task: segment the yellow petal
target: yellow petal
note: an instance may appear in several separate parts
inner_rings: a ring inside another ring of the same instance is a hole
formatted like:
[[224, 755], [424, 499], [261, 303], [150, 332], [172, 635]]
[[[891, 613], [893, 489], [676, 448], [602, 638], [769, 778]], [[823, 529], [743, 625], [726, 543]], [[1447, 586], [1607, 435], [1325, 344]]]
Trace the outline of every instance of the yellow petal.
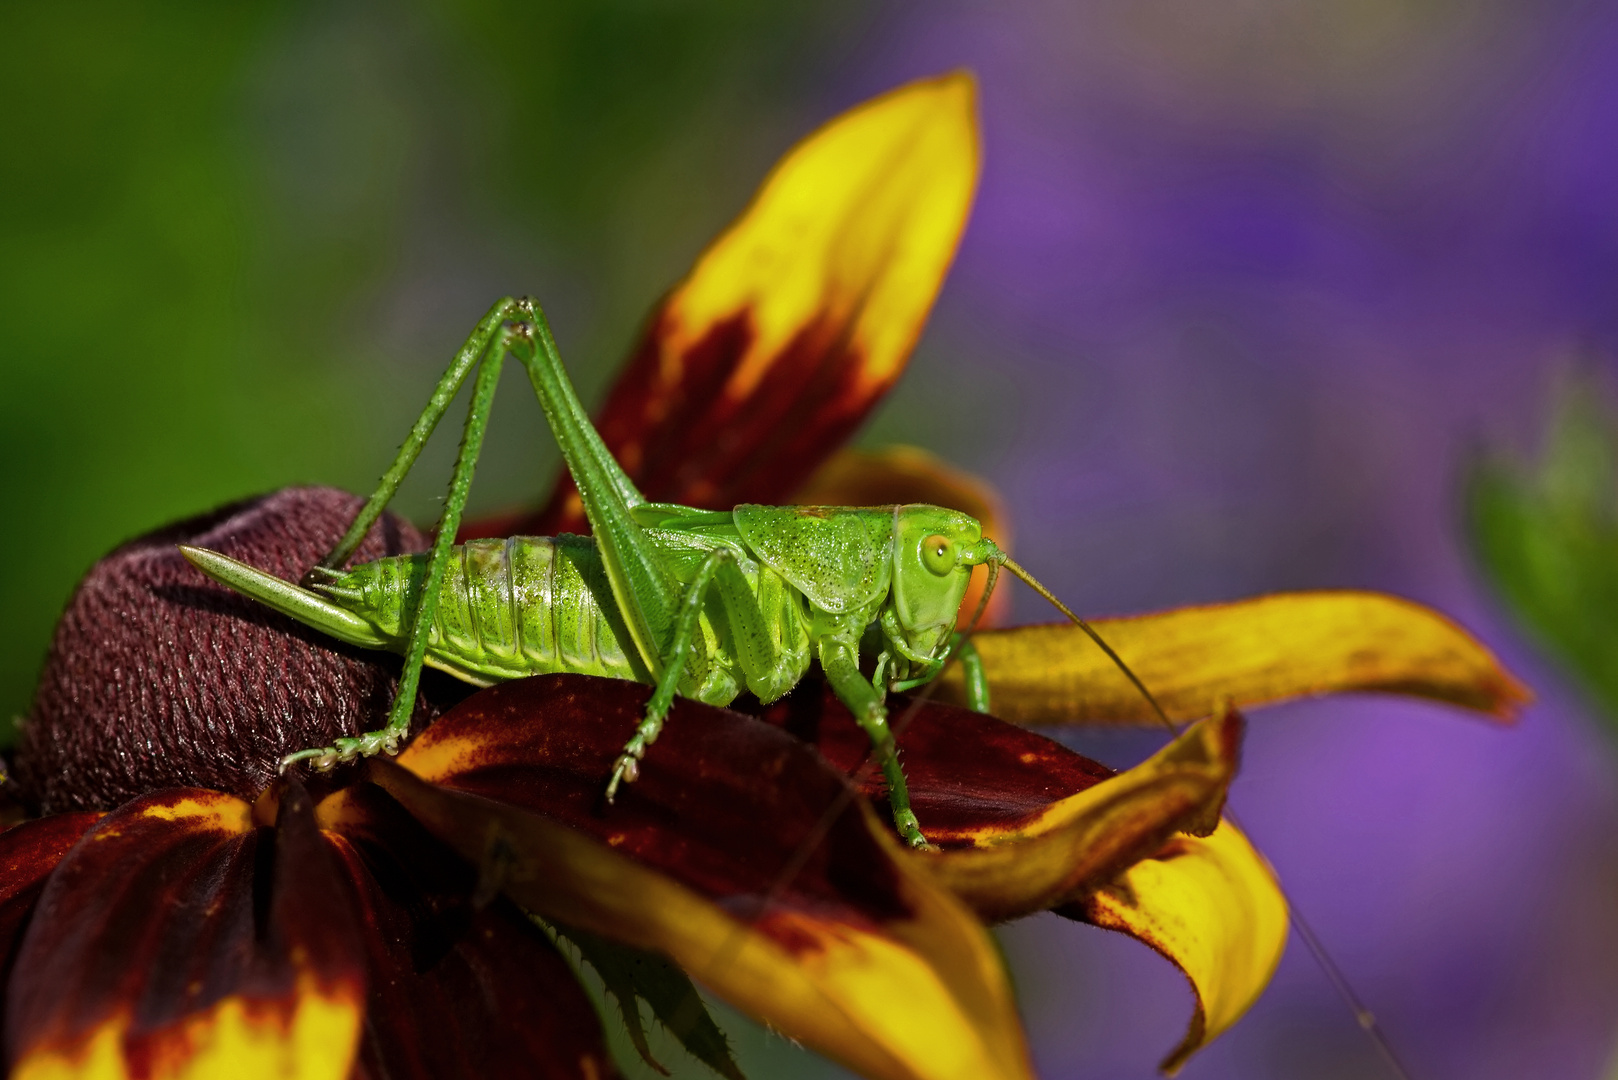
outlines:
[[1198, 724], [1144, 763], [1051, 805], [1011, 834], [1000, 828], [979, 838], [984, 846], [923, 857], [926, 868], [985, 919], [996, 922], [1041, 910], [1114, 875], [1120, 869], [1160, 849], [1169, 836], [1180, 830], [1207, 831], [1217, 822], [1227, 787], [1235, 772], [1242, 727], [1241, 715], [1229, 710]]
[[1256, 1000], [1269, 981], [1281, 957], [1289, 927], [1287, 904], [1266, 861], [1230, 822], [1223, 823], [1208, 837], [1177, 836], [1154, 856], [1135, 864], [1110, 883], [1064, 909], [1063, 913], [1135, 937], [1160, 952], [1182, 970], [1190, 982], [1197, 1004], [1186, 1036], [1160, 1067], [1172, 1075], [1191, 1054], [1234, 1024]]
[[[300, 982], [292, 1009], [266, 1009], [261, 1001], [239, 996], [226, 997], [164, 1032], [132, 1034], [130, 1017], [124, 1014], [104, 1021], [69, 1049], [47, 1045], [34, 1048], [15, 1065], [13, 1080], [66, 1080], [83, 1077], [98, 1080], [203, 1080], [226, 1076], [243, 1080], [339, 1080], [348, 1074], [363, 1015], [363, 1003], [341, 988], [336, 992], [311, 980]], [[133, 1063], [127, 1051], [130, 1043], [139, 1043], [142, 1052]]]
[[[923, 449], [903, 445], [893, 445], [871, 450], [844, 449], [829, 458], [787, 502], [799, 505], [864, 506], [916, 503], [937, 505], [969, 514], [981, 524], [984, 536], [992, 538], [1002, 550], [1011, 551], [1010, 527], [998, 496], [984, 480], [953, 467]], [[972, 583], [962, 602], [960, 620], [963, 626], [975, 616], [987, 577], [987, 566], [974, 568]], [[978, 625], [985, 627], [996, 625], [1009, 607], [1009, 590], [997, 590]]]
[[839, 325], [864, 351], [860, 388], [886, 387], [904, 363], [952, 259], [969, 211], [980, 166], [974, 82], [969, 74], [958, 72], [906, 85], [852, 109], [811, 134], [778, 163], [744, 214], [711, 246], [668, 302], [670, 351], [680, 353], [717, 324], [746, 311], [752, 315], [757, 336], [724, 390], [744, 398], [795, 335], [823, 318]]
[[[1412, 601], [1370, 592], [1326, 591], [1282, 594], [1136, 617], [1093, 620], [1094, 627], [1178, 721], [1207, 715], [1220, 697], [1244, 708], [1308, 695], [1348, 691], [1379, 691], [1431, 698], [1507, 719], [1530, 695], [1475, 638], [1442, 615]], [[995, 715], [1019, 723], [1157, 723], [1141, 695], [1078, 628], [1062, 624], [987, 631], [973, 638], [986, 668]], [[942, 698], [962, 700], [960, 669], [953, 666], [940, 680]]]
[[[596, 423], [605, 444], [649, 499], [722, 509], [744, 502], [779, 503], [843, 442], [900, 373], [919, 335], [964, 229], [980, 169], [974, 82], [968, 74], [956, 73], [903, 86], [837, 117], [795, 147], [779, 162], [747, 209], [711, 246], [651, 318], [640, 346], [610, 393]], [[577, 492], [564, 476], [541, 515], [511, 523], [512, 528], [574, 529], [581, 525]]]

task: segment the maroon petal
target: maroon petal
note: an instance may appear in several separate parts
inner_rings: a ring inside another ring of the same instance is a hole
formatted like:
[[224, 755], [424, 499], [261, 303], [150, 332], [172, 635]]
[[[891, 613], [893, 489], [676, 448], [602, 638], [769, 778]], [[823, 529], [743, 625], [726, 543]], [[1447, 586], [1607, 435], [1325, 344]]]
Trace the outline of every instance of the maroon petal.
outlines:
[[45, 887], [21, 947], [8, 991], [13, 1007], [6, 1018], [6, 1057], [15, 1070], [101, 1069], [110, 1075], [276, 1075], [342, 1078], [349, 1070], [361, 1025], [365, 983], [356, 927], [305, 795], [294, 787], [283, 798], [278, 829], [255, 824], [253, 808], [230, 796], [194, 789], [173, 789], [128, 804], [99, 821], [66, 856]]
[[[990, 716], [925, 699], [897, 696], [889, 699], [890, 718], [896, 732], [913, 806], [930, 842], [946, 849], [992, 842], [994, 835], [1014, 833], [1054, 803], [1114, 776], [1114, 771], [1047, 738]], [[886, 791], [880, 771], [868, 766], [870, 741], [823, 680], [811, 677], [783, 699], [760, 710], [760, 716], [812, 745], [838, 768], [860, 778], [863, 793], [875, 803], [886, 805]]]
[[569, 966], [544, 934], [505, 898], [477, 893], [478, 879], [468, 864], [419, 825], [385, 793], [369, 786], [347, 789], [323, 802], [320, 813], [343, 857], [354, 894], [366, 920], [371, 984], [367, 1030], [361, 1053], [361, 1075], [394, 1080], [480, 1080], [487, 1077], [603, 1078], [616, 1076], [594, 1008]]
[[371, 775], [426, 825], [531, 911], [631, 945], [665, 953], [721, 996], [790, 1035], [872, 1077], [1024, 1077], [1029, 1067], [1009, 987], [981, 924], [906, 852], [821, 757], [782, 731], [735, 712], [678, 700], [637, 781], [606, 806], [605, 781], [644, 707], [649, 688], [625, 682], [576, 676], [542, 676], [497, 686], [472, 697], [425, 732], [395, 763], [373, 759]]
[[[174, 786], [201, 786], [251, 799], [274, 779], [281, 756], [381, 726], [393, 693], [398, 661], [383, 654], [346, 647], [207, 581], [174, 547], [181, 541], [208, 547], [294, 580], [326, 554], [359, 506], [358, 498], [328, 489], [290, 489], [149, 534], [98, 562], [81, 583], [58, 626], [17, 756], [15, 774], [28, 802], [38, 810], [107, 809], [151, 791]], [[424, 547], [420, 533], [397, 518], [385, 517], [361, 548], [358, 559]], [[416, 717], [422, 723], [436, 711], [423, 701]]]

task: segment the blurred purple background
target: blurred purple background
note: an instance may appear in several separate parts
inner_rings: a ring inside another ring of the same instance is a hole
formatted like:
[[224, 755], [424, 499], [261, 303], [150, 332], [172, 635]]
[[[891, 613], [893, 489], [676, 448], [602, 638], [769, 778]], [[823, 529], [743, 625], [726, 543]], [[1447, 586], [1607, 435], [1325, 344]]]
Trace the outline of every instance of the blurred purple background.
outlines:
[[[1613, 5], [1191, 4], [1165, 2], [932, 9], [899, 25], [858, 69], [861, 90], [960, 63], [982, 80], [988, 163], [977, 215], [908, 388], [945, 364], [959, 401], [990, 401], [987, 430], [957, 403], [957, 459], [987, 470], [1013, 506], [1019, 557], [1084, 612], [1125, 612], [1283, 589], [1344, 586], [1392, 590], [1442, 608], [1484, 637], [1541, 696], [1512, 730], [1449, 710], [1364, 697], [1276, 708], [1255, 715], [1233, 804], [1416, 1077], [1599, 1077], [1618, 1033], [1618, 827], [1613, 748], [1570, 694], [1522, 644], [1483, 591], [1459, 540], [1457, 476], [1480, 438], [1531, 445], [1552, 373], [1579, 361], [1609, 363], [1618, 340], [1618, 8]], [[1176, 979], [1123, 943], [1045, 918], [1004, 933], [1045, 1076], [1142, 1076], [1152, 1048], [1169, 1044], [1186, 1005]], [[1184, 1070], [1187, 1077], [1376, 1077], [1388, 1074], [1296, 937], [1275, 984], [1243, 1023]], [[1101, 758], [1134, 759], [1127, 739], [1071, 740]], [[1031, 596], [1018, 617], [1045, 619]]]
[[[55, 530], [0, 537], [0, 596], [20, 643], [0, 660], [0, 709], [22, 713], [51, 620], [89, 560], [132, 533], [252, 491], [307, 480], [368, 487], [453, 348], [492, 299], [510, 291], [542, 296], [587, 397], [602, 388], [646, 312], [794, 140], [837, 111], [911, 78], [965, 65], [980, 79], [987, 162], [978, 205], [951, 278], [907, 376], [862, 439], [919, 442], [996, 482], [1009, 504], [1020, 560], [1084, 613], [1123, 613], [1297, 588], [1385, 588], [1442, 608], [1481, 636], [1541, 695], [1514, 729], [1443, 708], [1364, 696], [1281, 707], [1256, 714], [1233, 804], [1417, 1078], [1601, 1077], [1618, 1035], [1618, 759], [1592, 716], [1507, 624], [1466, 559], [1458, 529], [1457, 477], [1480, 440], [1532, 447], [1554, 373], [1576, 362], [1610, 365], [1618, 344], [1618, 3], [1384, 0], [977, 3], [717, 5], [698, 14], [624, 4], [291, 4], [153, 11], [109, 2], [0, 16], [4, 132], [14, 162], [0, 182], [0, 450], [13, 462], [3, 494]], [[1125, 939], [1044, 916], [1003, 931], [1039, 1068], [1047, 1078], [1147, 1077], [1184, 1028], [1190, 997], [1169, 965]], [[1191, 1080], [1387, 1076], [1327, 981], [1295, 940], [1274, 984], [1246, 1020], [1185, 1068]], [[535, 497], [547, 484], [555, 454], [514, 382], [496, 421], [477, 496], [484, 510]], [[740, 1040], [752, 1076], [834, 1074], [757, 1029]], [[1074, 746], [1120, 765], [1139, 759], [1153, 735], [1073, 735]], [[404, 508], [431, 519], [448, 446]], [[115, 343], [82, 310], [88, 294], [118, 315]], [[1018, 618], [1048, 618], [1023, 594]]]

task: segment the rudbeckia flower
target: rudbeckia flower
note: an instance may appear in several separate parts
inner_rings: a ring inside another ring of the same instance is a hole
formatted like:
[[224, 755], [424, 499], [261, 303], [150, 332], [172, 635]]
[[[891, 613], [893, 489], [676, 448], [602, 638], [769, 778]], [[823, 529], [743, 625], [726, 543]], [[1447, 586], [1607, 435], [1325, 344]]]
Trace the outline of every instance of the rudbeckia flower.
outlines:
[[[90, 572], [62, 619], [15, 764], [14, 790], [33, 817], [0, 835], [5, 1057], [12, 1076], [613, 1076], [600, 1024], [568, 958], [596, 967], [644, 1053], [640, 997], [691, 1051], [724, 1075], [739, 1075], [688, 977], [748, 1013], [871, 1078], [1024, 1078], [1032, 1073], [1008, 980], [983, 925], [1047, 908], [1137, 937], [1181, 967], [1196, 996], [1192, 1026], [1167, 1069], [1235, 1021], [1266, 984], [1287, 935], [1286, 905], [1263, 858], [1219, 815], [1243, 733], [1237, 707], [1327, 691], [1373, 689], [1423, 695], [1504, 716], [1523, 693], [1477, 642], [1435, 613], [1389, 597], [1341, 592], [1287, 596], [1097, 624], [1175, 717], [1197, 721], [1143, 764], [1117, 774], [1017, 724], [1140, 722], [1145, 706], [1087, 641], [1064, 626], [990, 630], [977, 635], [1001, 720], [947, 704], [959, 677], [894, 710], [914, 805], [938, 852], [904, 851], [882, 818], [880, 786], [861, 765], [866, 742], [840, 704], [812, 679], [769, 708], [719, 709], [681, 700], [635, 785], [604, 806], [604, 780], [644, 706], [644, 686], [581, 676], [539, 676], [477, 692], [429, 678], [405, 752], [323, 775], [276, 777], [282, 755], [374, 727], [391, 696], [399, 662], [335, 644], [204, 581], [173, 546], [194, 542], [293, 579], [328, 551], [359, 502], [327, 489], [292, 489], [163, 530], [119, 549]], [[604, 438], [650, 498], [692, 503], [933, 501], [960, 506], [1007, 535], [987, 492], [911, 450], [830, 457], [901, 370], [951, 258], [971, 202], [979, 155], [970, 78], [956, 74], [902, 88], [836, 119], [785, 157], [745, 212], [661, 305], [600, 418]], [[410, 524], [386, 517], [358, 558], [424, 547]], [[541, 515], [503, 526], [547, 533], [578, 523], [566, 483]]]

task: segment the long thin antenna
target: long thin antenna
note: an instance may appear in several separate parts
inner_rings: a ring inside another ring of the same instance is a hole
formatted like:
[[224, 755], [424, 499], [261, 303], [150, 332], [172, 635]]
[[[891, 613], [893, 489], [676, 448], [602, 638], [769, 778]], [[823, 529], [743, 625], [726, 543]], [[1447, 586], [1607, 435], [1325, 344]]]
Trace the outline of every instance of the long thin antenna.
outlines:
[[1002, 553], [1001, 558], [1007, 569], [1049, 602], [1087, 634], [1140, 692], [1163, 724], [1175, 735], [1180, 734], [1182, 727], [1169, 718], [1155, 697], [1129, 667], [1089, 623], [1072, 611], [1015, 561]]
[[[1405, 1067], [1373, 1014], [1354, 991], [1347, 978], [1303, 915], [1300, 907], [1278, 879], [1276, 885], [1288, 907], [1292, 925], [1316, 962], [1353, 1014], [1358, 1025], [1375, 1046], [1389, 1070], [1400, 1080], [1411, 1080], [1411, 1075]], [[1065, 605], [1023, 568], [1002, 552], [996, 561], [1003, 561], [1007, 569], [1055, 607], [1087, 634], [1139, 691], [1160, 721], [1177, 737], [1184, 727], [1173, 721], [1145, 685], [1092, 626]], [[1248, 832], [1227, 804], [1222, 814], [1238, 829]]]

